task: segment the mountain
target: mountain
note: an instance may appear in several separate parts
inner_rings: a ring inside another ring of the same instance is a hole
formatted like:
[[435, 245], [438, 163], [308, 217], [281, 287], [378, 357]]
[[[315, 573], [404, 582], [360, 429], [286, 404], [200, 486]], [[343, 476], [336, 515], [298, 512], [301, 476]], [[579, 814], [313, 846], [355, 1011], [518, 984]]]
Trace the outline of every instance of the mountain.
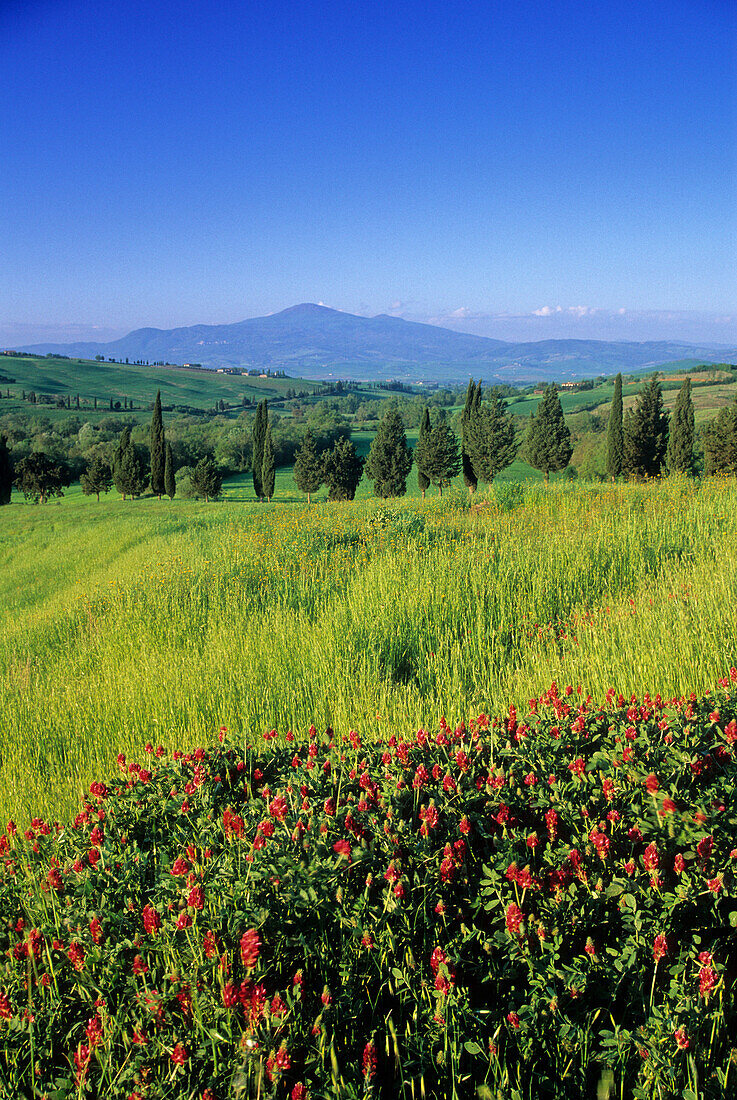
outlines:
[[43, 344], [21, 349], [39, 354], [55, 353], [91, 359], [98, 355], [117, 360], [201, 364], [210, 367], [235, 367], [283, 369], [288, 375], [305, 378], [382, 379], [461, 381], [476, 375], [489, 382], [575, 378], [657, 366], [668, 360], [693, 359], [714, 362], [737, 358], [737, 350], [666, 342], [627, 343], [581, 340], [554, 340], [515, 344], [385, 315], [363, 317], [306, 302], [267, 316], [226, 325], [197, 325], [168, 330], [144, 328], [109, 343]]

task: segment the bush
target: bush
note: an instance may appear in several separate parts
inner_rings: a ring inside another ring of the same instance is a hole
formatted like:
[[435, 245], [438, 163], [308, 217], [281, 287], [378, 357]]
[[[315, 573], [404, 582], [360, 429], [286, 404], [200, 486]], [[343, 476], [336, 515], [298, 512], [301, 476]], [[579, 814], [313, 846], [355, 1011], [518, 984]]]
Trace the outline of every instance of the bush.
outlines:
[[24, 834], [10, 823], [1, 844], [0, 1082], [12, 1096], [198, 1097], [350, 1097], [414, 1095], [572, 1097], [615, 1094], [639, 1097], [724, 1096], [737, 1018], [733, 1000], [737, 954], [736, 668], [712, 696], [670, 701], [609, 696], [602, 707], [554, 683], [522, 721], [513, 709], [500, 721], [481, 715], [469, 724], [364, 744], [358, 734], [265, 735], [262, 746], [241, 751], [222, 732], [215, 748], [171, 757], [150, 745], [144, 766], [119, 758], [120, 778], [93, 785], [79, 815], [68, 829], [36, 819]]

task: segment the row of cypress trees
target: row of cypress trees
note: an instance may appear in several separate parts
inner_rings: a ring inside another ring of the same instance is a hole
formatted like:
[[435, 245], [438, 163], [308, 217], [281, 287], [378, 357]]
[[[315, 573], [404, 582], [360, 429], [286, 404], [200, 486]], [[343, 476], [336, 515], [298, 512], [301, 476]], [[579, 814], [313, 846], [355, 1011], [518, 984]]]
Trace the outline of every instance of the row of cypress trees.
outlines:
[[252, 472], [254, 492], [259, 500], [266, 500], [270, 502], [274, 492], [276, 467], [275, 456], [275, 450], [272, 437], [271, 427], [268, 420], [268, 409], [267, 400], [263, 399], [257, 407], [252, 434]]
[[670, 419], [664, 405], [661, 388], [654, 374], [640, 393], [634, 406], [623, 415], [622, 378], [621, 372], [616, 378], [607, 430], [606, 449], [606, 470], [613, 482], [618, 476], [634, 478], [650, 478], [660, 476], [666, 469], [670, 472], [691, 475], [696, 474], [695, 437], [695, 417], [690, 378], [685, 379], [678, 393], [673, 413]]

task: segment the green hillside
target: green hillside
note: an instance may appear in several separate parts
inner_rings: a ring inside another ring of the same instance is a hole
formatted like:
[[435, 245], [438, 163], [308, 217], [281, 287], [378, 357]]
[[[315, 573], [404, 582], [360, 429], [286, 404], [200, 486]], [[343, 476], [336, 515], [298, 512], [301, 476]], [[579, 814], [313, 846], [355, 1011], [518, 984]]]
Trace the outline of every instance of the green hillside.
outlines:
[[[92, 360], [3, 355], [0, 359], [0, 389], [19, 395], [21, 390], [75, 398], [77, 394], [87, 407], [97, 398], [99, 406], [126, 399], [146, 404], [153, 401], [157, 389], [161, 390], [163, 405], [208, 408], [221, 400], [239, 405], [244, 397], [254, 400], [284, 397], [290, 389], [312, 393], [321, 388], [320, 382], [241, 375], [232, 375], [209, 370], [169, 366], [139, 366], [123, 363], [97, 362]], [[13, 382], [3, 381], [13, 377]]]

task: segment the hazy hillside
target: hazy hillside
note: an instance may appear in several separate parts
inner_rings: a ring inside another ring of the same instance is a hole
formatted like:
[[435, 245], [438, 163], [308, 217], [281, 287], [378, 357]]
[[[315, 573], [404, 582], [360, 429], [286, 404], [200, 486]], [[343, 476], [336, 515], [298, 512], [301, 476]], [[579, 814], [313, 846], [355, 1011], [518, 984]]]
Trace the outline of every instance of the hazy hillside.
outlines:
[[312, 304], [300, 304], [276, 314], [218, 326], [199, 325], [169, 330], [139, 329], [114, 342], [37, 345], [24, 349], [42, 354], [55, 352], [89, 359], [99, 354], [109, 358], [181, 363], [196, 362], [210, 367], [237, 366], [282, 369], [291, 375], [307, 378], [377, 379], [391, 377], [409, 380], [463, 381], [471, 375], [490, 381], [508, 381], [575, 378], [660, 365], [668, 360], [693, 359], [714, 363], [737, 357], [737, 349], [695, 346], [668, 342], [634, 343], [576, 340], [559, 340], [513, 344], [389, 316], [363, 317]]

